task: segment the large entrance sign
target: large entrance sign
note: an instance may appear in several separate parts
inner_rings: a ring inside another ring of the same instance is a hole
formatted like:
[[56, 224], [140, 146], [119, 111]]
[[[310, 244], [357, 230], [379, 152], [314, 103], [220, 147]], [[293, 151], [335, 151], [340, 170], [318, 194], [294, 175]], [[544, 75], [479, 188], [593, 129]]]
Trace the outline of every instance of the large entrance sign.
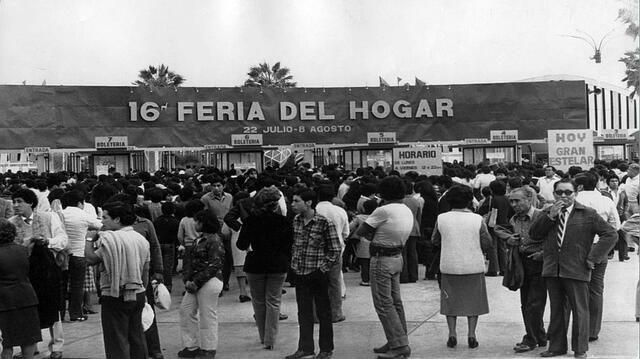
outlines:
[[586, 170], [593, 167], [595, 157], [594, 153], [593, 138], [593, 130], [548, 130], [549, 164], [560, 170], [567, 171], [570, 166], [579, 166]]
[[518, 129], [521, 140], [545, 138], [546, 129], [586, 128], [585, 82], [581, 81], [558, 82], [541, 82], [376, 88], [295, 88], [291, 89], [227, 88], [165, 88], [153, 89], [133, 87], [0, 86], [0, 142], [5, 149], [33, 147], [68, 148], [92, 148], [96, 137], [126, 135], [130, 146], [143, 147], [191, 147], [253, 144], [260, 135], [263, 145], [288, 145], [293, 143], [339, 144], [370, 143], [370, 133], [395, 133], [396, 142], [450, 141], [486, 137], [490, 130]]

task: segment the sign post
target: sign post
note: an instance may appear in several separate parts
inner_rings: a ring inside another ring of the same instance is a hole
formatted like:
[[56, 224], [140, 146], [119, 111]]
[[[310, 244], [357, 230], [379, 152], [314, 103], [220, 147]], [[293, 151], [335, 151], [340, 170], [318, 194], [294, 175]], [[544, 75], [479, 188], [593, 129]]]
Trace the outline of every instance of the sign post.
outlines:
[[442, 153], [440, 147], [410, 147], [406, 148], [393, 148], [393, 168], [402, 174], [413, 170], [419, 174], [430, 175], [441, 175], [443, 170], [442, 161]]
[[595, 156], [593, 142], [593, 134], [592, 130], [548, 130], [549, 164], [562, 171], [566, 171], [572, 166], [579, 166], [586, 170], [593, 167]]

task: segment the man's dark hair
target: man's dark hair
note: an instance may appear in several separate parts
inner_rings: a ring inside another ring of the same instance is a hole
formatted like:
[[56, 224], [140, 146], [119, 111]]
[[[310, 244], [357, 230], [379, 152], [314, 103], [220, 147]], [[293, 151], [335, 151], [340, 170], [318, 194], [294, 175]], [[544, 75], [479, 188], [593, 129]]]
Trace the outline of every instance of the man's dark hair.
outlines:
[[311, 207], [314, 208], [317, 202], [317, 198], [316, 194], [313, 190], [306, 188], [302, 188], [294, 192], [294, 196], [296, 195], [300, 197], [304, 202], [311, 201], [312, 201]]
[[32, 209], [36, 208], [38, 204], [38, 199], [36, 195], [32, 190], [28, 189], [20, 189], [15, 192], [14, 192], [11, 197], [13, 201], [17, 198], [22, 198], [23, 201], [31, 205]]
[[378, 201], [374, 199], [369, 199], [363, 203], [364, 214], [371, 214], [378, 206]]
[[204, 203], [197, 199], [194, 199], [190, 201], [185, 205], [185, 216], [188, 217], [194, 217], [195, 214], [200, 211], [204, 209], [205, 207]]
[[123, 226], [129, 226], [134, 224], [137, 218], [135, 214], [131, 205], [127, 203], [119, 201], [111, 202], [105, 203], [103, 207], [103, 211], [107, 211], [109, 216], [113, 219], [118, 218], [120, 219], [120, 224]]
[[522, 178], [520, 177], [512, 177], [507, 180], [509, 186], [512, 190], [518, 188], [522, 187], [523, 183]]
[[614, 174], [611, 174], [606, 177], [606, 181], [607, 185], [610, 185], [610, 181], [615, 179], [616, 181], [617, 179], [620, 183], [618, 176]]
[[149, 190], [148, 193], [149, 198], [153, 203], [157, 203], [161, 202], [164, 197], [164, 192], [161, 188], [154, 187]]
[[219, 183], [224, 185], [225, 182], [224, 182], [223, 178], [217, 175], [212, 175], [210, 178], [210, 184], [212, 185], [216, 183]]
[[63, 209], [69, 207], [77, 207], [78, 203], [80, 203], [84, 201], [84, 197], [82, 193], [81, 192], [76, 190], [72, 190], [63, 194], [60, 199], [61, 204], [63, 208]]
[[372, 183], [364, 183], [361, 187], [361, 195], [368, 197], [377, 192], [377, 188], [376, 184]]
[[573, 190], [576, 191], [577, 191], [577, 186], [575, 181], [570, 178], [562, 178], [562, 179], [554, 183], [554, 188], [553, 186], [554, 191], [556, 190], [559, 184], [564, 183], [569, 183], [573, 186]]
[[501, 196], [506, 194], [506, 185], [503, 181], [499, 180], [495, 180], [491, 182], [490, 182], [489, 186], [493, 195], [497, 196]]
[[173, 215], [175, 212], [175, 207], [174, 203], [170, 202], [163, 202], [161, 205], [161, 210], [162, 214], [166, 216]]
[[494, 175], [502, 174], [506, 176], [507, 176], [508, 172], [506, 168], [500, 167], [494, 171]]
[[480, 172], [484, 174], [489, 174], [491, 172], [491, 168], [487, 166], [483, 166], [480, 168]]
[[209, 234], [214, 233], [218, 233], [220, 229], [220, 223], [215, 215], [211, 212], [207, 210], [201, 210], [194, 215], [194, 220], [202, 224], [202, 233], [207, 233]]
[[458, 209], [467, 208], [473, 199], [473, 192], [471, 188], [465, 185], [456, 184], [450, 188], [445, 195], [445, 200], [450, 204], [451, 208]]
[[386, 200], [399, 200], [405, 198], [405, 185], [402, 179], [396, 176], [387, 176], [381, 180], [378, 186], [378, 191], [381, 197]]
[[592, 191], [596, 188], [598, 181], [598, 176], [594, 173], [590, 171], [584, 172], [579, 174], [575, 176], [574, 181], [577, 186], [581, 185], [583, 186], [583, 190], [588, 191]]
[[0, 217], [0, 244], [5, 244], [12, 243], [15, 239], [17, 232], [16, 227], [10, 222], [6, 219]]
[[325, 201], [331, 201], [335, 196], [335, 191], [332, 185], [326, 184], [324, 184], [317, 187], [316, 191], [318, 202]]

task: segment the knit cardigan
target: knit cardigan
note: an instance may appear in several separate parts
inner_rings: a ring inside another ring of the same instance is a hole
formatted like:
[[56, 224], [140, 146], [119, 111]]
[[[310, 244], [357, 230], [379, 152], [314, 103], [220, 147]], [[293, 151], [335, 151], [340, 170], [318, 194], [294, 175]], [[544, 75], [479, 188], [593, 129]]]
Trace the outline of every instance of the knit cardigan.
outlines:
[[439, 215], [437, 219], [436, 226], [433, 236], [435, 246], [440, 242], [441, 248], [440, 271], [445, 274], [463, 275], [468, 274], [484, 273], [484, 257], [481, 246], [481, 236], [486, 237], [489, 235], [480, 215], [471, 212], [455, 211], [451, 211]]

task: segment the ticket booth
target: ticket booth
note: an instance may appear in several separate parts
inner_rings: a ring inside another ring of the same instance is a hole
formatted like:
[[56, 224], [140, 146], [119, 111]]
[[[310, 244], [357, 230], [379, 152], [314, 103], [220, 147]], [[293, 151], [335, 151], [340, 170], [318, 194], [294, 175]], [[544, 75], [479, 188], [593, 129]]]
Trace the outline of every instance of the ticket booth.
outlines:
[[475, 164], [484, 163], [491, 164], [503, 162], [520, 162], [521, 159], [518, 148], [518, 130], [490, 130], [490, 138], [467, 138], [460, 147], [463, 153], [463, 162], [470, 164]]
[[634, 151], [637, 158], [637, 149], [635, 152], [633, 148], [637, 148], [637, 141], [634, 141], [633, 136], [629, 136], [628, 130], [624, 129], [616, 129], [614, 130], [601, 130], [599, 136], [594, 136], [594, 140], [595, 154], [597, 159], [607, 161], [632, 159]]
[[370, 167], [374, 168], [379, 167], [383, 167], [385, 171], [389, 171], [392, 169], [393, 161], [393, 145], [369, 145], [371, 146], [348, 147], [339, 149], [339, 156], [343, 160], [339, 163], [349, 170], [354, 170], [361, 167]]
[[266, 149], [261, 146], [251, 147], [235, 148], [230, 146], [224, 147], [211, 148], [211, 146], [205, 146], [205, 150], [202, 154], [203, 158], [203, 163], [208, 166], [212, 166], [224, 171], [229, 171], [232, 167], [235, 169], [247, 169], [247, 167], [254, 168], [259, 172], [262, 172], [264, 167], [264, 150]]

